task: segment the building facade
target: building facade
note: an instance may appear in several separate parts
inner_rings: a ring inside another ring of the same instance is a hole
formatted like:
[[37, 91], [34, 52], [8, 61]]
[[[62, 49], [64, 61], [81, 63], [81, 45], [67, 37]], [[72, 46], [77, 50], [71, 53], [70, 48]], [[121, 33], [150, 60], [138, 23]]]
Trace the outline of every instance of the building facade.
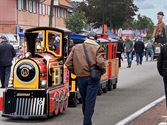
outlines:
[[[16, 33], [23, 32], [25, 29], [33, 27], [42, 26], [49, 26], [49, 18], [51, 15], [51, 0], [0, 0], [0, 33]], [[65, 28], [65, 24], [64, 21], [67, 16], [72, 12], [72, 9], [70, 5], [70, 1], [68, 0], [54, 0], [53, 3], [53, 10], [52, 23], [52, 27], [63, 28]]]

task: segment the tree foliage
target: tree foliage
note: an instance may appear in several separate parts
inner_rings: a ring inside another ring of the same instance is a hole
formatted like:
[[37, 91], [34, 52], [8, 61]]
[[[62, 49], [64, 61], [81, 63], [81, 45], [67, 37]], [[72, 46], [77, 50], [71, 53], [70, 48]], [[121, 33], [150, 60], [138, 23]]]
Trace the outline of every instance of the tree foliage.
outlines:
[[137, 17], [137, 19], [130, 20], [128, 21], [124, 24], [124, 28], [126, 28], [138, 30], [142, 30], [146, 29], [147, 31], [147, 35], [148, 33], [147, 38], [148, 39], [149, 39], [153, 36], [152, 35], [154, 28], [154, 24], [152, 20], [148, 17], [146, 16], [141, 16], [140, 13]]
[[114, 28], [118, 28], [122, 26], [128, 19], [132, 19], [135, 14], [136, 16], [135, 12], [138, 10], [137, 6], [134, 5], [133, 0], [86, 0], [83, 2], [81, 2], [77, 9], [83, 11], [84, 13], [85, 11], [86, 17], [88, 17], [88, 23], [92, 23], [94, 27], [99, 27], [103, 24], [105, 23], [106, 24], [109, 26], [113, 26]]
[[75, 12], [71, 15], [65, 19], [65, 23], [67, 28], [71, 30], [73, 32], [81, 31], [82, 29], [86, 27], [87, 22], [87, 18], [85, 16], [84, 12], [78, 11]]

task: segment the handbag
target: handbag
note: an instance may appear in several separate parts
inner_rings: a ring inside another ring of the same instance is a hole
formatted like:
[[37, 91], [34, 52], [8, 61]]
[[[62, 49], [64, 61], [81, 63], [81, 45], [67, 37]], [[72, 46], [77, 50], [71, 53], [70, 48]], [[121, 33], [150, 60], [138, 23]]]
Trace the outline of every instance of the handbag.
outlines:
[[83, 44], [84, 51], [86, 59], [87, 62], [89, 67], [90, 67], [90, 75], [91, 79], [95, 81], [99, 81], [101, 79], [102, 71], [100, 67], [96, 65], [92, 65], [91, 67], [91, 64], [88, 54], [85, 44]]

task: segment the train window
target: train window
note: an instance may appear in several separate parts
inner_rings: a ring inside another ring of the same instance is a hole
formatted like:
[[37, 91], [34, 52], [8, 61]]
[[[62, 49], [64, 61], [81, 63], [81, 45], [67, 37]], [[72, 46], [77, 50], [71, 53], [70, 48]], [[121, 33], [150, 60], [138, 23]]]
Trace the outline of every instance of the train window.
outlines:
[[60, 69], [61, 68], [55, 68], [54, 70], [54, 74], [52, 75], [53, 77], [53, 85], [59, 85], [61, 82], [60, 78], [61, 80]]
[[43, 52], [45, 47], [44, 46], [44, 31], [36, 31], [34, 32], [39, 34], [38, 35], [35, 42], [36, 42], [35, 45], [35, 51], [36, 53]]
[[60, 56], [58, 57], [62, 56], [62, 33], [57, 32], [53, 31], [47, 31], [47, 35], [46, 39], [47, 39], [46, 45], [47, 45], [48, 52], [50, 52], [56, 56]]

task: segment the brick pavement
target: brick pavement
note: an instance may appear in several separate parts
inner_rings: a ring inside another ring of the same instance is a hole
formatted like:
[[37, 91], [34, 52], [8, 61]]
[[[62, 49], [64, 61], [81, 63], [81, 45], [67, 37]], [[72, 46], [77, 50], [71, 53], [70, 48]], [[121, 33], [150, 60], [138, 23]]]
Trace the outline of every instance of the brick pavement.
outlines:
[[167, 125], [167, 114], [165, 101], [164, 101], [160, 103], [146, 112], [144, 113], [140, 116], [134, 120], [130, 123], [127, 125]]

